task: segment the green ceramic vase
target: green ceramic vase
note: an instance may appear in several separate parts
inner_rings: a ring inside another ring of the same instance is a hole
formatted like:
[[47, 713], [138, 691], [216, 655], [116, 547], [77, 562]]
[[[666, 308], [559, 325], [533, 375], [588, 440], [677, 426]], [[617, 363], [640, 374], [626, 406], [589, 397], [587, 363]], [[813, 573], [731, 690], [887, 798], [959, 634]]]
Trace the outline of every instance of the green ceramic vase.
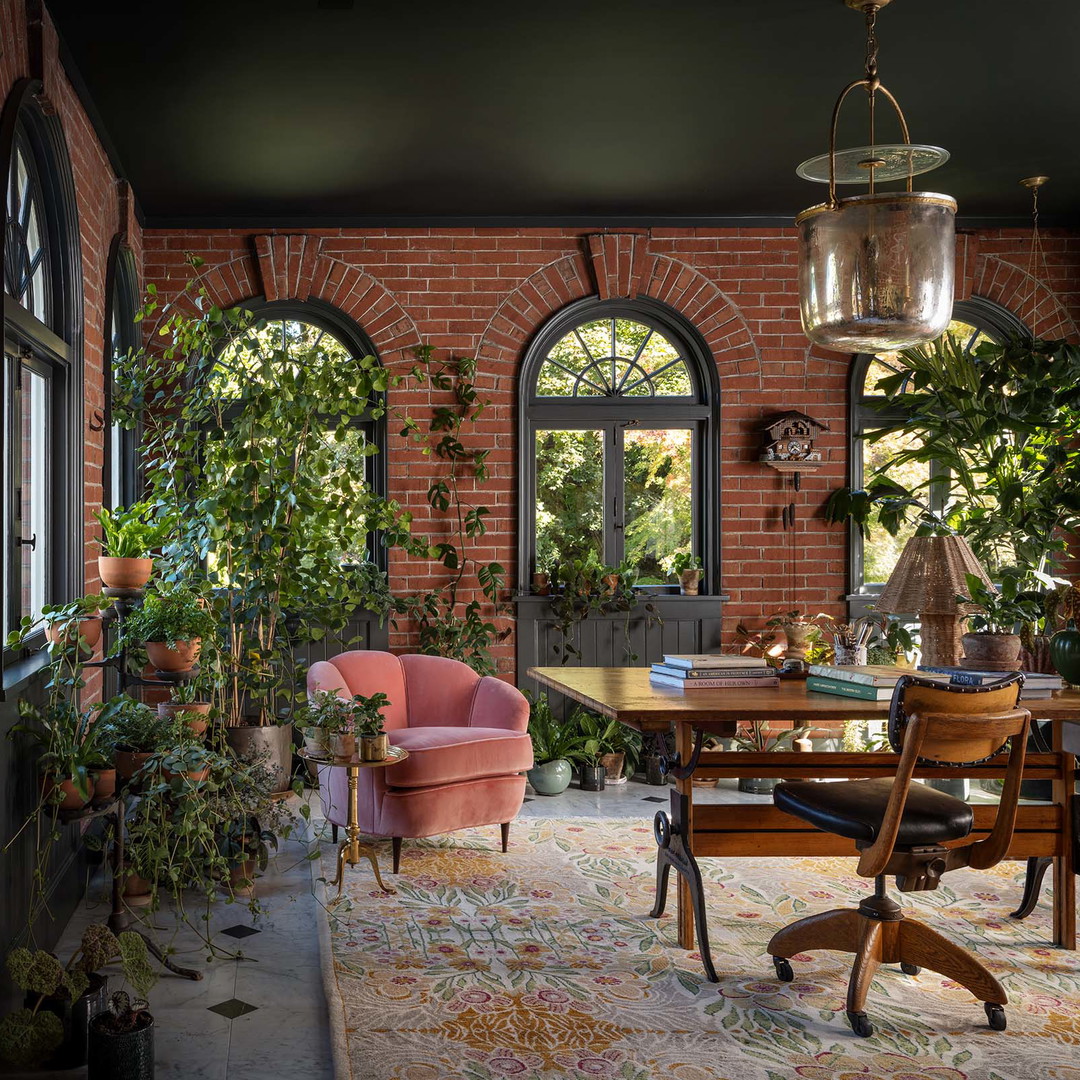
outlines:
[[1050, 643], [1050, 656], [1054, 667], [1067, 683], [1080, 686], [1080, 632], [1073, 620], [1069, 620], [1065, 629], [1059, 631], [1052, 636]]
[[537, 766], [527, 771], [527, 777], [529, 782], [538, 795], [554, 796], [563, 793], [568, 787], [571, 781], [572, 771], [570, 763], [564, 759], [557, 759]]

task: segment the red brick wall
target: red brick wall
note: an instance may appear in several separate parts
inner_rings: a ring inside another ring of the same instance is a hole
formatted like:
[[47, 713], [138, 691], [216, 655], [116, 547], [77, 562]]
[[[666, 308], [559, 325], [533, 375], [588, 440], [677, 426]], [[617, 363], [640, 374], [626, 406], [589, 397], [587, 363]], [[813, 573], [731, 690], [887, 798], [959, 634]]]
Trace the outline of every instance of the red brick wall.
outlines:
[[[847, 387], [850, 357], [810, 348], [801, 330], [797, 305], [795, 233], [790, 229], [665, 229], [611, 231], [534, 228], [480, 229], [413, 228], [264, 233], [241, 230], [146, 231], [145, 274], [168, 294], [186, 279], [185, 253], [192, 252], [206, 260], [200, 277], [223, 306], [262, 295], [271, 300], [320, 298], [350, 316], [368, 333], [387, 367], [404, 370], [419, 342], [479, 359], [479, 384], [494, 406], [470, 441], [491, 449], [492, 479], [481, 498], [492, 509], [489, 545], [480, 555], [499, 559], [515, 584], [517, 523], [515, 460], [517, 372], [531, 336], [551, 316], [580, 297], [647, 296], [670, 305], [699, 330], [713, 352], [721, 384], [723, 590], [732, 597], [724, 610], [728, 628], [741, 619], [755, 621], [789, 603], [810, 611], [842, 611], [846, 566], [845, 531], [822, 521], [822, 504], [845, 476]], [[958, 242], [958, 299], [980, 294], [1028, 317], [1033, 289], [1025, 271], [1029, 235], [1024, 229], [963, 233]], [[830, 460], [820, 472], [805, 477], [800, 494], [756, 461], [762, 416], [791, 407], [807, 411], [831, 426], [822, 439]], [[1052, 232], [1046, 239], [1050, 291], [1040, 286], [1035, 295], [1037, 332], [1075, 338], [1080, 309], [1080, 235]], [[442, 525], [423, 498], [434, 465], [404, 441], [392, 436], [388, 452], [390, 493], [416, 514], [416, 530], [435, 534]], [[395, 591], [427, 590], [437, 583], [430, 566], [393, 553], [390, 572]], [[781, 508], [792, 498], [800, 505], [795, 547], [780, 523]], [[499, 649], [502, 670], [513, 670], [512, 639]], [[425, 406], [412, 391], [408, 403], [414, 410]], [[399, 632], [394, 646], [408, 647], [408, 635]], [[391, 407], [407, 403], [391, 394]]]
[[[64, 133], [76, 194], [80, 245], [83, 322], [74, 344], [76, 357], [83, 365], [83, 401], [77, 404], [84, 456], [83, 495], [84, 517], [81, 530], [84, 540], [85, 587], [88, 591], [99, 587], [96, 568], [97, 545], [91, 542], [97, 526], [90, 515], [101, 505], [103, 449], [106, 432], [97, 429], [104, 407], [104, 391], [106, 299], [105, 292], [106, 270], [110, 245], [115, 234], [123, 230], [141, 266], [141, 233], [124, 185], [118, 181], [91, 124], [57, 58], [57, 37], [47, 13], [40, 29], [27, 25], [25, 0], [0, 0], [0, 96], [6, 102], [18, 81], [32, 76], [43, 82], [42, 104], [46, 111], [54, 114]], [[37, 52], [42, 58], [40, 70], [31, 70], [31, 58]], [[40, 40], [40, 50], [29, 47], [35, 39]], [[93, 690], [98, 680], [96, 673], [89, 689]], [[7, 163], [3, 162], [3, 176], [7, 178]]]

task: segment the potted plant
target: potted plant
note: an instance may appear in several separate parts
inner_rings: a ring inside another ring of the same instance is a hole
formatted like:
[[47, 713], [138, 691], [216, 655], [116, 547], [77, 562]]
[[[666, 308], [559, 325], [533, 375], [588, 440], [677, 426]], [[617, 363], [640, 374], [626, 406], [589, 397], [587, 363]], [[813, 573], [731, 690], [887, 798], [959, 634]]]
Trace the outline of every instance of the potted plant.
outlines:
[[110, 996], [107, 1009], [95, 1016], [89, 1026], [87, 1065], [87, 1080], [154, 1080], [154, 1020], [144, 999], [131, 999], [127, 992], [120, 991]]
[[353, 710], [355, 729], [360, 739], [360, 758], [365, 761], [385, 761], [389, 752], [389, 736], [383, 731], [383, 722], [382, 709], [391, 703], [385, 693], [377, 693], [368, 697], [356, 694], [353, 699], [354, 706]]
[[254, 895], [256, 873], [266, 870], [271, 850], [277, 851], [278, 839], [273, 829], [263, 828], [255, 816], [247, 816], [224, 823], [219, 832], [221, 852], [230, 862], [228, 887], [233, 895], [250, 897]]
[[604, 744], [600, 739], [583, 736], [581, 748], [578, 755], [580, 784], [581, 790], [598, 792], [605, 790], [606, 780], [606, 769], [601, 759], [607, 751]]
[[29, 636], [39, 629], [44, 631], [50, 650], [74, 654], [77, 659], [89, 658], [101, 638], [102, 628], [101, 611], [112, 604], [112, 599], [100, 594], [89, 594], [61, 604], [44, 605], [36, 618], [23, 616], [18, 630], [9, 635], [9, 646], [24, 643]]
[[957, 603], [974, 604], [983, 610], [969, 617], [969, 631], [962, 636], [965, 666], [995, 670], [1010, 670], [1018, 665], [1022, 643], [1018, 628], [1021, 624], [1037, 621], [1041, 613], [1040, 604], [1031, 597], [1022, 595], [1023, 572], [1015, 567], [1001, 571], [1001, 585], [997, 590], [987, 586], [977, 575], [969, 573], [965, 575], [969, 596], [956, 596]]
[[221, 763], [221, 756], [209, 748], [197, 742], [183, 742], [155, 755], [149, 768], [160, 770], [163, 780], [168, 783], [178, 779], [186, 791], [194, 785], [199, 785], [208, 780], [213, 766]]
[[39, 764], [43, 802], [59, 810], [80, 810], [92, 801], [95, 789], [89, 768], [99, 760], [93, 750], [91, 729], [86, 716], [70, 701], [61, 699], [38, 706], [25, 699], [19, 699], [18, 706], [20, 721], [11, 728], [10, 736], [26, 735], [42, 749]]
[[[786, 671], [801, 672], [806, 670], [808, 654], [822, 637], [821, 629], [815, 619], [798, 610], [793, 610], [779, 613], [766, 620], [765, 627], [769, 630], [778, 630], [783, 633], [786, 643], [782, 668]], [[828, 618], [820, 615], [816, 618]]]
[[583, 709], [577, 709], [570, 719], [588, 745], [594, 742], [599, 746], [599, 757], [597, 764], [604, 767], [604, 784], [623, 784], [627, 779], [624, 770], [627, 749], [631, 744], [631, 730], [617, 720], [602, 717]]
[[672, 571], [679, 580], [681, 594], [686, 595], [698, 595], [703, 574], [703, 567], [700, 558], [691, 552], [677, 552], [672, 559]]
[[206, 600], [195, 592], [182, 586], [175, 586], [147, 596], [142, 605], [128, 616], [123, 625], [124, 640], [129, 643], [142, 643], [153, 666], [160, 672], [179, 673], [190, 671], [198, 660], [204, 639], [212, 639], [217, 630], [217, 624]]
[[103, 550], [98, 560], [98, 574], [104, 586], [122, 590], [136, 590], [146, 586], [153, 569], [153, 554], [165, 541], [171, 528], [168, 521], [154, 520], [154, 509], [149, 500], [113, 510], [103, 507], [94, 514], [102, 529], [102, 536], [97, 540]]
[[579, 760], [584, 741], [575, 723], [558, 721], [551, 710], [546, 694], [541, 694], [535, 698], [530, 697], [530, 715], [528, 726], [534, 753], [534, 767], [527, 772], [528, 781], [538, 795], [558, 796], [568, 788], [572, 777], [572, 762]]
[[180, 741], [182, 725], [177, 719], [164, 721], [150, 707], [122, 693], [106, 701], [97, 708], [97, 717], [94, 723], [95, 738], [114, 748], [114, 759], [118, 779], [129, 782], [152, 756], [165, 750]]
[[[795, 740], [804, 738], [810, 731], [810, 727], [789, 728], [772, 735], [767, 721], [752, 721], [740, 729], [732, 741], [739, 750], [758, 753], [773, 752], [784, 749], [786, 745]], [[754, 794], [770, 794], [778, 782], [777, 778], [755, 778], [741, 777], [738, 782], [738, 790]]]
[[171, 697], [169, 701], [157, 703], [157, 714], [163, 719], [180, 718], [194, 737], [202, 737], [208, 726], [211, 703], [207, 698], [199, 678], [186, 682], [175, 683], [171, 688]]
[[65, 966], [51, 952], [14, 948], [7, 957], [7, 968], [13, 983], [26, 994], [23, 1007], [0, 1020], [0, 1058], [22, 1068], [36, 1068], [48, 1062], [55, 1068], [73, 1068], [87, 1061], [88, 1024], [105, 1006], [108, 979], [99, 971], [119, 958], [125, 978], [134, 985], [148, 988], [156, 977], [148, 959], [146, 942], [139, 934], [127, 931], [115, 936], [106, 925], [92, 924], [85, 929], [79, 946]]

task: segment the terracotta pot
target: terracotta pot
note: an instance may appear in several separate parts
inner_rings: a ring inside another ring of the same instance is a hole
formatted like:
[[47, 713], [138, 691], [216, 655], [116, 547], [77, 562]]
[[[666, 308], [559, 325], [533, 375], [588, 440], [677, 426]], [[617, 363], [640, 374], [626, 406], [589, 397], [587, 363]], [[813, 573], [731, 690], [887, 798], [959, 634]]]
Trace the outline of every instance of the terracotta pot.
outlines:
[[47, 800], [58, 787], [65, 797], [59, 804], [59, 809], [66, 810], [80, 810], [91, 802], [94, 796], [94, 782], [89, 778], [87, 784], [90, 798], [86, 799], [79, 792], [70, 777], [63, 780], [58, 783], [53, 775], [45, 774], [42, 778], [42, 793]]
[[208, 702], [183, 703], [172, 701], [158, 703], [157, 708], [158, 716], [165, 720], [177, 715], [183, 715], [185, 725], [194, 736], [201, 737], [205, 732], [208, 726], [208, 715], [212, 704]]
[[616, 574], [607, 574], [602, 577], [602, 582], [611, 592], [615, 592], [618, 590], [620, 582], [620, 575]]
[[250, 897], [255, 893], [255, 885], [256, 863], [254, 859], [249, 859], [244, 862], [231, 867], [229, 873], [230, 885], [232, 893], [237, 896]]
[[548, 573], [534, 573], [532, 576], [532, 590], [535, 595], [548, 596], [551, 592], [551, 585]]
[[1020, 637], [1014, 634], [982, 633], [965, 633], [962, 637], [965, 661], [1006, 665], [1018, 663], [1022, 645]]
[[181, 776], [193, 783], [204, 781], [209, 778], [210, 770], [209, 766], [199, 770], [187, 771], [180, 773], [176, 773], [166, 769], [161, 770], [163, 778], [166, 782], [170, 782], [174, 777]]
[[112, 798], [115, 794], [117, 782], [117, 770], [113, 768], [104, 768], [99, 770], [92, 770], [90, 774], [93, 780], [95, 800], [101, 801]]
[[90, 616], [77, 621], [77, 634], [63, 624], [50, 625], [45, 628], [46, 637], [49, 642], [58, 643], [65, 649], [72, 648], [81, 640], [84, 652], [91, 656], [100, 639], [102, 632], [102, 620], [100, 616]]
[[698, 595], [703, 573], [700, 569], [688, 569], [680, 573], [679, 577], [681, 593], [684, 595]]
[[117, 778], [124, 781], [130, 781], [139, 771], [143, 765], [153, 754], [149, 752], [133, 752], [117, 750], [115, 756], [115, 765]]
[[330, 749], [334, 758], [349, 758], [356, 754], [357, 746], [356, 736], [353, 734], [335, 734], [330, 736]]
[[196, 638], [189, 641], [177, 641], [175, 649], [169, 647], [163, 642], [144, 642], [149, 661], [158, 672], [185, 672], [191, 670], [195, 665], [201, 650], [201, 638]]
[[119, 589], [142, 589], [149, 580], [153, 569], [153, 560], [149, 558], [123, 558], [98, 556], [98, 573], [104, 587]]
[[384, 733], [377, 736], [360, 738], [360, 759], [366, 761], [385, 761], [389, 752], [389, 737]]

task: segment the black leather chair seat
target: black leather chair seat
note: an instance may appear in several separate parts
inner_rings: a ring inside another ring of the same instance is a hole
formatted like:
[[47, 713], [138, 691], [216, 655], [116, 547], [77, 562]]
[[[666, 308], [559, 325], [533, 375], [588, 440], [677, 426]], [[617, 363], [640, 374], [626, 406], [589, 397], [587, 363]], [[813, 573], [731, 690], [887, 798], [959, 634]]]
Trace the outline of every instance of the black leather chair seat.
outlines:
[[[893, 782], [891, 778], [838, 782], [784, 781], [774, 790], [774, 802], [777, 807], [825, 831], [858, 841], [872, 841], [876, 838], [885, 813]], [[912, 782], [905, 805], [896, 842], [896, 848], [936, 844], [965, 837], [971, 832], [974, 811], [966, 802], [920, 783]]]

